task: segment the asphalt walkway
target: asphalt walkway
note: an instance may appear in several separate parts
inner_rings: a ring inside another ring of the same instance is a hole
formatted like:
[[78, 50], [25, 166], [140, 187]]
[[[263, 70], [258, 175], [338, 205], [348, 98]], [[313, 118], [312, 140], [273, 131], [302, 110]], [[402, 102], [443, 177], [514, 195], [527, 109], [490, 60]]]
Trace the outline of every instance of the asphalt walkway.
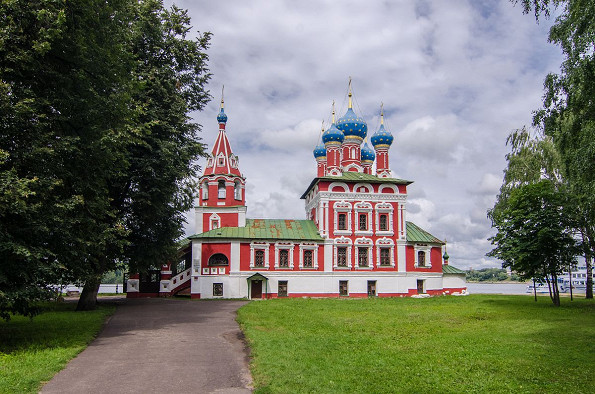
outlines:
[[42, 388], [42, 393], [164, 393], [170, 392], [187, 393], [250, 393], [251, 378], [248, 367], [248, 356], [239, 327], [235, 320], [236, 310], [247, 302], [241, 301], [195, 301], [175, 299], [128, 299], [123, 300], [98, 337], [47, 384]]

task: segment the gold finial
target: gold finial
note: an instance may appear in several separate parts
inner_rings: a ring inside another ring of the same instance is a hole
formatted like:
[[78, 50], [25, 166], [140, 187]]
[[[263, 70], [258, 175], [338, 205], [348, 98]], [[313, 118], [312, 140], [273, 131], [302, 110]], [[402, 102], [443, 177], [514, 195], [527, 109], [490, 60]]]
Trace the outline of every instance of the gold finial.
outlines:
[[383, 104], [381, 101], [381, 125], [384, 125], [384, 117], [383, 108]]
[[222, 85], [222, 89], [221, 102], [221, 109], [225, 108], [224, 107], [224, 85]]
[[352, 79], [350, 75], [349, 79], [348, 92], [349, 101], [348, 104], [348, 108], [351, 109], [352, 109], [352, 89], [351, 85], [352, 83]]
[[335, 124], [335, 102], [333, 99], [332, 106], [332, 124]]
[[324, 120], [322, 120], [322, 124], [321, 129], [323, 133], [324, 131]]

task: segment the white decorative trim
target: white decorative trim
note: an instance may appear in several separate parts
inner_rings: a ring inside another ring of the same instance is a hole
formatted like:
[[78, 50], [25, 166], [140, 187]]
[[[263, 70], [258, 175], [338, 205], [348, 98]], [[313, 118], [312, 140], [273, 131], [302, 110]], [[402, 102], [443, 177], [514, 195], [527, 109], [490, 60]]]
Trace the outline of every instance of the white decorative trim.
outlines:
[[[333, 268], [341, 270], [341, 269], [345, 269], [349, 270], [353, 266], [351, 257], [352, 251], [352, 239], [348, 238], [342, 236], [334, 240], [333, 253]], [[340, 247], [346, 247], [346, 266], [338, 266], [337, 263], [338, 260], [337, 255], [338, 257], [337, 249]]]
[[[209, 230], [211, 230], [222, 227], [221, 226], [221, 220], [220, 216], [215, 213], [214, 213], [210, 215], [209, 220]], [[215, 223], [216, 225], [216, 226], [214, 225]]]
[[[259, 269], [269, 269], [269, 243], [265, 242], [257, 242], [255, 241], [250, 244], [250, 268], [258, 270]], [[255, 267], [255, 250], [264, 250], [265, 253], [264, 258], [264, 267]]]
[[[393, 240], [384, 236], [383, 238], [376, 240], [376, 252], [377, 257], [376, 264], [377, 267], [395, 267], [395, 255], [394, 253], [395, 245]], [[381, 259], [380, 252], [381, 248], [389, 248], [390, 265], [381, 265]]]
[[[274, 265], [275, 269], [286, 270], [292, 270], [294, 266], [293, 259], [294, 244], [290, 242], [276, 242], [275, 245], [275, 263]], [[279, 252], [282, 250], [288, 250], [288, 267], [280, 267]]]
[[[353, 190], [354, 192], [359, 193], [374, 193], [374, 189], [372, 185], [368, 183], [358, 183], [354, 185]], [[360, 191], [359, 188], [360, 188], [363, 187], [367, 189], [367, 191]]]
[[[393, 215], [394, 209], [391, 203], [385, 202], [380, 202], [375, 205], [375, 227], [376, 235], [381, 236], [390, 236], [394, 235], [394, 229], [393, 225], [394, 219]], [[380, 214], [388, 214], [387, 220], [388, 230], [380, 230]]]
[[343, 193], [349, 192], [351, 191], [348, 184], [347, 184], [343, 182], [332, 182], [328, 187], [328, 191], [331, 192], [335, 192], [333, 189], [336, 187], [342, 187], [345, 189], [342, 191], [337, 191]]
[[[415, 268], [422, 268], [427, 269], [431, 268], [431, 262], [430, 258], [431, 246], [426, 244], [415, 244], [414, 247], [414, 264]], [[419, 265], [418, 256], [419, 251], [420, 252], [424, 252], [425, 254], [425, 265]]]
[[[303, 243], [299, 245], [299, 252], [300, 254], [299, 269], [312, 270], [318, 269], [318, 251], [319, 245], [315, 243]], [[313, 251], [313, 267], [304, 267], [303, 264], [304, 256], [304, 252], [305, 250], [309, 250]]]
[[[334, 220], [334, 235], [351, 235], [353, 226], [352, 221], [352, 204], [343, 200], [333, 204]], [[338, 213], [346, 213], [346, 230], [338, 230]]]
[[[360, 201], [362, 202], [355, 203], [354, 207], [355, 213], [355, 224], [354, 229], [355, 235], [373, 235], [372, 224], [372, 209], [373, 211], [372, 205], [368, 202]], [[366, 230], [359, 230], [359, 222], [360, 214], [366, 214], [367, 228]]]
[[[354, 262], [356, 269], [373, 269], [374, 266], [372, 256], [372, 248], [374, 243], [372, 239], [363, 237], [364, 238], [357, 238], [354, 243], [354, 249], [355, 255]], [[367, 266], [359, 266], [359, 248], [364, 246], [367, 250]]]
[[378, 193], [382, 193], [384, 189], [390, 189], [392, 190], [394, 194], [399, 194], [399, 191], [397, 186], [393, 184], [380, 184], [378, 189]]

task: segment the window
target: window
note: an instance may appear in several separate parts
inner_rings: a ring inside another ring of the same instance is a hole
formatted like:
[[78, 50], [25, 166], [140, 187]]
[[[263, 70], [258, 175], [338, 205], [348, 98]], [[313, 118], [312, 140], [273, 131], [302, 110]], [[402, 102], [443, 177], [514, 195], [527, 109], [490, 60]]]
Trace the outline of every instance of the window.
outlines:
[[221, 199], [225, 199], [226, 197], [226, 190], [225, 181], [221, 180], [218, 183], [218, 198]]
[[382, 231], [388, 231], [388, 219], [387, 214], [380, 214], [379, 217], [379, 230]]
[[213, 283], [213, 296], [223, 296], [223, 283]]
[[376, 295], [376, 281], [368, 281], [368, 287], [367, 285], [368, 292], [368, 296], [371, 297], [375, 297]]
[[380, 248], [380, 265], [385, 266], [391, 265], [390, 252], [390, 248]]
[[265, 251], [263, 250], [255, 250], [254, 253], [255, 258], [254, 265], [256, 267], [264, 267], [265, 253]]
[[289, 250], [285, 249], [281, 249], [280, 251], [279, 249], [279, 267], [284, 268], [289, 268]]
[[211, 230], [214, 229], [216, 229], [220, 227], [219, 224], [219, 220], [217, 219], [211, 219]]
[[358, 247], [358, 266], [361, 267], [367, 267], [368, 265], [368, 248], [366, 247]]
[[217, 165], [220, 166], [224, 166], [225, 162], [224, 157], [222, 156], [218, 158], [218, 161]]
[[345, 247], [338, 247], [337, 250], [337, 266], [340, 267], [347, 267], [347, 248]]
[[229, 264], [228, 258], [223, 254], [221, 253], [216, 253], [211, 256], [208, 261], [208, 265], [211, 266], [228, 266]]
[[234, 184], [234, 197], [236, 200], [240, 200], [242, 199], [241, 194], [241, 185], [239, 181], [237, 179]]
[[288, 290], [287, 292], [288, 286], [288, 281], [279, 281], [278, 284], [278, 297], [287, 297], [288, 295]]
[[208, 198], [208, 183], [206, 182], [204, 182], [201, 187], [202, 191], [202, 198], [203, 200], [207, 200]]
[[339, 295], [342, 296], [348, 296], [348, 281], [339, 281]]
[[421, 267], [425, 267], [426, 265], [426, 253], [423, 251], [419, 251], [418, 254], [418, 266]]
[[347, 230], [347, 214], [345, 213], [339, 213], [338, 216], [338, 230]]
[[359, 227], [358, 227], [360, 231], [364, 231], [367, 230], [367, 214], [359, 214]]
[[311, 250], [304, 250], [303, 259], [303, 267], [306, 268], [313, 268], [313, 251]]

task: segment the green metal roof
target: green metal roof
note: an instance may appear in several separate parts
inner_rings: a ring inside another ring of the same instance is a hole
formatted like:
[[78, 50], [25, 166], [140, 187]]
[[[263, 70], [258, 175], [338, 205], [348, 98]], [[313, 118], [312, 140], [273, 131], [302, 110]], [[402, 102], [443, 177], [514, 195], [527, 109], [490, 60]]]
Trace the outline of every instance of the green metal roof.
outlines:
[[377, 183], [403, 184], [408, 185], [414, 182], [396, 178], [381, 178], [374, 175], [355, 172], [345, 172], [340, 176], [327, 176], [314, 178], [311, 183], [301, 197], [301, 199], [305, 199], [305, 198], [308, 193], [317, 182], [326, 180], [329, 181], [358, 182]]
[[298, 240], [325, 241], [320, 235], [314, 222], [310, 220], [294, 220], [272, 219], [246, 219], [246, 227], [224, 227], [193, 235], [188, 238], [193, 239], [256, 239], [263, 240], [267, 239], [282, 240]]
[[443, 265], [443, 274], [466, 274], [466, 272], [455, 267], [451, 265]]
[[406, 237], [408, 242], [434, 243], [445, 244], [445, 243], [436, 237], [426, 231], [422, 229], [418, 226], [411, 222], [407, 221], [406, 224]]

